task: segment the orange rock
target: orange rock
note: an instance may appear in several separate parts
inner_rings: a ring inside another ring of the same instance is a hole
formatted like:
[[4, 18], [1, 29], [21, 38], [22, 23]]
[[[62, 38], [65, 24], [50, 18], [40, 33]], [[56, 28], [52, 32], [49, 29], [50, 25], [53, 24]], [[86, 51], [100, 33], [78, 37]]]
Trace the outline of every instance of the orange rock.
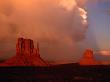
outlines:
[[79, 63], [81, 65], [100, 65], [100, 62], [96, 61], [93, 55], [93, 51], [91, 49], [87, 49], [84, 53], [83, 57], [82, 58]]
[[34, 45], [33, 40], [29, 39], [18, 38], [18, 40], [16, 46], [16, 56], [13, 57], [4, 62], [5, 63], [0, 64], [0, 66], [47, 66], [48, 64], [40, 57], [39, 50], [39, 45], [37, 45], [37, 49], [34, 48]]

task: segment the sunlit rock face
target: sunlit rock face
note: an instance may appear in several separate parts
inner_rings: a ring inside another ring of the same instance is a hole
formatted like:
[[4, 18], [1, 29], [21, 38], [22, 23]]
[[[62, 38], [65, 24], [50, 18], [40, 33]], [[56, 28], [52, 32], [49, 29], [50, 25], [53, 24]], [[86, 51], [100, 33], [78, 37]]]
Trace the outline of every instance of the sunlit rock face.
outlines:
[[0, 64], [2, 66], [48, 66], [48, 65], [40, 56], [39, 51], [39, 47], [37, 48], [38, 49], [34, 48], [34, 44], [32, 40], [31, 39], [27, 39], [19, 38], [18, 39], [16, 46], [16, 56], [13, 57], [3, 63]]
[[79, 63], [81, 65], [101, 65], [101, 62], [95, 60], [94, 56], [93, 55], [93, 51], [91, 49], [87, 49], [84, 53], [84, 54]]

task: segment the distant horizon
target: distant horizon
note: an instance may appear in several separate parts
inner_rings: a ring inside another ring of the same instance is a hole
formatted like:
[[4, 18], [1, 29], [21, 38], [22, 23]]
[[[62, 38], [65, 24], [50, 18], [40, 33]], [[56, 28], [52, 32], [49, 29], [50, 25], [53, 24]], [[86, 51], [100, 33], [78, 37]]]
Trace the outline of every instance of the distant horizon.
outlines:
[[[79, 63], [81, 59], [82, 60], [84, 58], [84, 54], [86, 50], [92, 50], [93, 52], [93, 56], [96, 61], [103, 62], [102, 66], [103, 64], [106, 65], [110, 64], [110, 60], [102, 60], [101, 61], [101, 57], [102, 55], [102, 59], [103, 59], [104, 56], [99, 53], [96, 54], [100, 54], [99, 58], [100, 57], [99, 61], [95, 56], [95, 54], [93, 50], [89, 48], [87, 49], [83, 52], [82, 56], [79, 61], [76, 62], [72, 61], [71, 62], [69, 61], [70, 62], [63, 60], [54, 61], [50, 60], [52, 61], [43, 59], [44, 61], [49, 63], [51, 65], [52, 63], [52, 65], [65, 64], [75, 63]], [[11, 58], [15, 57], [13, 56], [4, 60], [1, 60], [0, 62], [2, 63], [10, 59]], [[33, 41], [32, 39], [20, 37], [20, 38], [17, 38], [20, 39], [22, 38], [23, 39], [25, 39]], [[40, 50], [38, 45], [36, 48], [35, 46], [33, 47]], [[108, 57], [109, 56], [110, 57], [109, 55], [105, 55]], [[18, 41], [16, 44], [17, 46]], [[18, 54], [14, 55], [17, 56], [17, 55]], [[41, 56], [41, 54], [39, 55]], [[34, 44], [34, 43], [33, 42], [33, 44]], [[29, 44], [28, 43], [28, 45], [29, 45]], [[20, 45], [19, 44], [19, 46], [20, 46]], [[17, 52], [17, 51], [16, 50], [16, 52]], [[41, 58], [42, 58], [43, 57], [41, 57]], [[107, 58], [106, 57], [106, 59], [107, 59]], [[36, 61], [37, 61], [37, 60], [36, 59]]]

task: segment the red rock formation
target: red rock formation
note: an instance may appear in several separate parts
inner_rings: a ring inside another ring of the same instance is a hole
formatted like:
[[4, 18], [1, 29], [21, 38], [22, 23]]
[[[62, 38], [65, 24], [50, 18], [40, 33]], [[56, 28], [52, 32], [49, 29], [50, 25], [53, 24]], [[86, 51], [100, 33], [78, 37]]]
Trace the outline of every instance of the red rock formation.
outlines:
[[87, 49], [84, 53], [84, 54], [79, 63], [81, 65], [100, 65], [101, 63], [95, 60], [94, 56], [93, 55], [93, 51], [91, 49]]
[[32, 40], [28, 39], [19, 38], [17, 43], [16, 46], [16, 56], [13, 57], [1, 64], [0, 65], [1, 66], [47, 66], [48, 65], [40, 56], [39, 51], [39, 47], [38, 45], [36, 50], [34, 47], [34, 44]]

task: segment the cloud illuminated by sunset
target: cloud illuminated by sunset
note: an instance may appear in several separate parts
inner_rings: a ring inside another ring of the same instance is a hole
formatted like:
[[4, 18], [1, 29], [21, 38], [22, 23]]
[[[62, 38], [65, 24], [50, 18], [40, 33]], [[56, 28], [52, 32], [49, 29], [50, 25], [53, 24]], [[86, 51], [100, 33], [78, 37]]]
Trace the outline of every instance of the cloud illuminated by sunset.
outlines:
[[[7, 0], [9, 1], [8, 4], [6, 0], [1, 0], [0, 2], [4, 2], [4, 5], [0, 6], [0, 8], [3, 10], [0, 10], [0, 16], [2, 16], [0, 19], [0, 28], [1, 26], [0, 35], [0, 45], [4, 47], [0, 47], [0, 49], [4, 51], [6, 50], [13, 49], [10, 52], [14, 51], [16, 38], [21, 37], [30, 38], [34, 40], [35, 44], [38, 42], [40, 43], [40, 48], [41, 54], [45, 60], [64, 60], [66, 61], [75, 60], [77, 59], [77, 57], [75, 58], [73, 57], [80, 55], [78, 54], [81, 49], [81, 48], [78, 44], [78, 42], [80, 42], [85, 39], [85, 35], [87, 28], [86, 30], [85, 26], [82, 21], [85, 21], [86, 17], [86, 12], [84, 8], [80, 6], [80, 3], [81, 3], [82, 6], [82, 2], [77, 2], [76, 0], [25, 0]], [[5, 54], [8, 55], [8, 54], [9, 53]], [[80, 10], [78, 9], [81, 8]], [[5, 11], [7, 12], [2, 12]]]
[[73, 10], [74, 8], [78, 8], [79, 12], [80, 12], [80, 16], [81, 16], [83, 20], [82, 21], [83, 24], [87, 24], [87, 11], [83, 8], [80, 7], [81, 4], [81, 6], [85, 4], [87, 0], [61, 0], [60, 4], [59, 5], [69, 11]]
[[98, 51], [94, 54], [97, 54], [105, 56], [110, 56], [110, 51], [108, 50], [100, 50], [102, 51]]

